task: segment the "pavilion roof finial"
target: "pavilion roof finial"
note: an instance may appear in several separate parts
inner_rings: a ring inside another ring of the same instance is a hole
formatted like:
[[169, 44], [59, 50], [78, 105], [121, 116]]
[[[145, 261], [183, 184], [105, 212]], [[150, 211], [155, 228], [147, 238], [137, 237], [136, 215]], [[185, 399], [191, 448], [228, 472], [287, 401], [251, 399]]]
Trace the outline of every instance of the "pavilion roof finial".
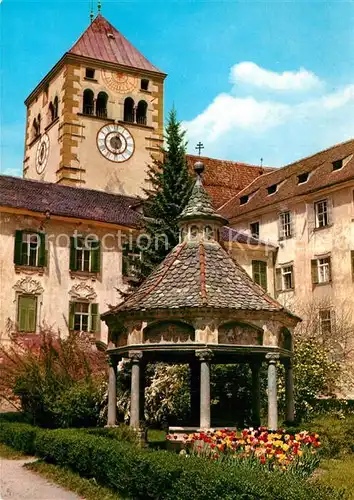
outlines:
[[189, 199], [179, 218], [180, 222], [187, 219], [210, 218], [217, 220], [224, 224], [227, 222], [224, 218], [217, 214], [212, 204], [211, 198], [205, 188], [204, 188], [201, 176], [205, 169], [203, 162], [197, 161], [194, 165], [194, 170], [197, 176], [196, 180]]

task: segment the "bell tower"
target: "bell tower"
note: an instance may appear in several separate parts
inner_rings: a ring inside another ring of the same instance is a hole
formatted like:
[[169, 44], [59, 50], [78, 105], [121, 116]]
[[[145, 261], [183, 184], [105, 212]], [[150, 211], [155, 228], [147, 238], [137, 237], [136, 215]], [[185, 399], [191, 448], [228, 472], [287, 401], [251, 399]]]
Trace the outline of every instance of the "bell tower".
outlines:
[[141, 190], [146, 178], [145, 173], [152, 156], [158, 157], [163, 140], [163, 95], [165, 74], [153, 65], [117, 30], [100, 14], [99, 14], [70, 50], [64, 55], [33, 91], [25, 102], [27, 108], [24, 171], [24, 177], [74, 186], [101, 190], [128, 195], [142, 194]]

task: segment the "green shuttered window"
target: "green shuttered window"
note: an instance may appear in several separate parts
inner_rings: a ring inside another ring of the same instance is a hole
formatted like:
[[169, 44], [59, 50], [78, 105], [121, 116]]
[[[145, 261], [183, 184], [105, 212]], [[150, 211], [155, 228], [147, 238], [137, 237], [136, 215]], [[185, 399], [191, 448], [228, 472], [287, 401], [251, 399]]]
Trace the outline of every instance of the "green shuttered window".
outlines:
[[263, 261], [253, 260], [252, 261], [252, 272], [253, 280], [258, 284], [265, 290], [267, 290], [267, 263]]
[[33, 296], [26, 295], [18, 296], [18, 315], [17, 319], [18, 327], [19, 331], [24, 332], [36, 332], [37, 310], [37, 297]]
[[71, 237], [70, 240], [70, 271], [76, 271], [98, 273], [100, 272], [100, 264], [101, 258], [100, 245], [100, 241], [93, 238]]
[[71, 331], [100, 332], [100, 321], [98, 307], [98, 303], [78, 302], [69, 302], [69, 328]]
[[15, 233], [14, 260], [14, 264], [22, 266], [39, 267], [44, 267], [47, 265], [47, 261], [46, 240], [45, 233], [39, 232], [40, 233], [17, 230]]

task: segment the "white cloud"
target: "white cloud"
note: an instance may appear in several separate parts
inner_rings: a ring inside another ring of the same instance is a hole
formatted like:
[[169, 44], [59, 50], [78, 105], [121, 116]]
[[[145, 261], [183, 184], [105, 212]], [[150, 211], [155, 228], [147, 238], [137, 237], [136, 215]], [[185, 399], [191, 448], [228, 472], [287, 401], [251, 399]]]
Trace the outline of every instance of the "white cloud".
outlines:
[[330, 93], [321, 92], [316, 97], [305, 95], [295, 101], [290, 97], [287, 101], [283, 95], [272, 95], [272, 99], [264, 99], [251, 94], [244, 97], [235, 94], [234, 89], [230, 89], [230, 93], [222, 93], [216, 96], [208, 106], [195, 118], [183, 124], [186, 129], [189, 143], [192, 153], [196, 143], [200, 140], [204, 143], [206, 155], [258, 164], [260, 157], [264, 157], [264, 163], [270, 165], [281, 165], [316, 152], [331, 145], [354, 137], [354, 84], [349, 84]]
[[320, 88], [322, 87], [323, 83], [315, 74], [301, 67], [298, 71], [285, 71], [281, 73], [274, 72], [263, 68], [252, 62], [242, 62], [237, 64], [236, 64], [231, 68], [230, 77], [231, 82], [235, 84], [241, 83], [251, 85], [256, 87], [280, 91], [307, 91]]
[[184, 124], [188, 130], [189, 135], [206, 137], [213, 142], [232, 129], [237, 128], [251, 131], [256, 129], [259, 130], [264, 130], [277, 125], [283, 121], [290, 111], [289, 105], [268, 101], [261, 102], [252, 97], [238, 98], [224, 93], [217, 96], [209, 106], [198, 116], [193, 120]]

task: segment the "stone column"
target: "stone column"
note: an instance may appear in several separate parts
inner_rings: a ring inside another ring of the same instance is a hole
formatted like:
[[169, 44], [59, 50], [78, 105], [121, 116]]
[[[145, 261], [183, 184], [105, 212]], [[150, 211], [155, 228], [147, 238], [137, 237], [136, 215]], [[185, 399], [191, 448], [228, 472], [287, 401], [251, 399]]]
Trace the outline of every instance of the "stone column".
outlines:
[[145, 382], [146, 363], [144, 359], [140, 364], [140, 372], [139, 391], [140, 395], [139, 404], [139, 420], [144, 422], [145, 418], [145, 412], [144, 414], [145, 406], [145, 386], [146, 380]]
[[260, 376], [261, 360], [254, 360], [250, 363], [250, 367], [252, 372], [252, 422], [254, 426], [260, 426], [260, 410], [261, 406], [260, 387]]
[[295, 419], [294, 396], [294, 392], [293, 369], [293, 360], [290, 358], [284, 363], [285, 367], [285, 387], [286, 409], [285, 420], [289, 423], [293, 423]]
[[275, 431], [278, 427], [278, 416], [277, 393], [277, 371], [276, 364], [279, 359], [279, 353], [269, 353], [265, 356], [268, 363], [268, 428]]
[[212, 351], [207, 349], [196, 351], [196, 355], [200, 360], [200, 429], [209, 429], [211, 425], [210, 397], [210, 361], [213, 355]]
[[200, 422], [200, 369], [199, 364], [197, 359], [189, 363], [190, 371], [190, 390], [191, 412], [191, 424], [194, 426], [198, 426]]
[[109, 365], [109, 370], [108, 393], [108, 408], [107, 423], [107, 427], [112, 427], [116, 425], [116, 413], [117, 395], [116, 390], [117, 392], [117, 358], [114, 356], [110, 356], [108, 361]]
[[141, 351], [129, 351], [129, 357], [132, 363], [131, 374], [131, 393], [130, 416], [130, 426], [137, 429], [139, 428], [140, 406], [140, 362], [142, 358], [143, 354]]

